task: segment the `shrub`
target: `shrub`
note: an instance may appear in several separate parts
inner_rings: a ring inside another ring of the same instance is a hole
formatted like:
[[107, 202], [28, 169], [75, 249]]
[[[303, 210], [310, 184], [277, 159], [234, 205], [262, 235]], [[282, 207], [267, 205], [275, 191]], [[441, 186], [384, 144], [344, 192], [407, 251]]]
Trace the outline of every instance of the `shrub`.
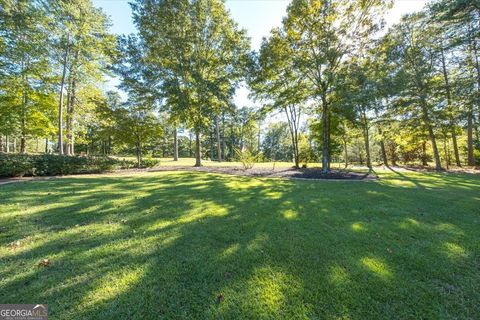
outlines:
[[254, 165], [254, 164], [257, 160], [257, 156], [253, 155], [248, 149], [244, 151], [242, 151], [238, 149], [235, 150], [237, 156], [239, 160], [242, 164], [244, 168], [244, 170], [252, 169]]
[[91, 173], [99, 173], [113, 170], [120, 167], [121, 162], [111, 158], [103, 157], [91, 157], [69, 156], [64, 156], [48, 154], [42, 155], [28, 155], [6, 154], [0, 154], [0, 177], [35, 176], [46, 176]]
[[160, 164], [160, 160], [151, 158], [152, 157], [147, 157], [149, 158], [142, 159], [140, 168], [152, 168]]
[[0, 177], [20, 177], [26, 175], [33, 175], [33, 161], [32, 157], [27, 155], [13, 154], [12, 155], [8, 154], [0, 154]]

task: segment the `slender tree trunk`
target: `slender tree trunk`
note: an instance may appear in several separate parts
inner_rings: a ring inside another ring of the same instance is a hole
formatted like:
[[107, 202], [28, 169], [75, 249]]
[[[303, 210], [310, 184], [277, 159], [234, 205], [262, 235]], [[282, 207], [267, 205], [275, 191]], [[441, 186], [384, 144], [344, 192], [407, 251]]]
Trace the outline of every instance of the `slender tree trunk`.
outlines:
[[197, 129], [195, 132], [195, 156], [196, 158], [195, 167], [200, 167], [201, 165], [201, 154], [200, 135], [200, 131]]
[[449, 151], [447, 145], [448, 138], [446, 133], [445, 131], [444, 136], [443, 142], [445, 161], [447, 171], [449, 168], [450, 162], [449, 155]]
[[174, 153], [173, 158], [174, 161], [178, 161], [178, 142], [177, 131], [177, 127], [175, 126], [173, 127], [173, 131], [174, 149]]
[[378, 130], [380, 137], [380, 142], [381, 152], [382, 158], [384, 165], [388, 167], [388, 160], [386, 152], [385, 144], [385, 140], [383, 135], [383, 131], [381, 127], [379, 126]]
[[71, 138], [71, 102], [72, 78], [72, 74], [71, 72], [67, 78], [66, 92], [67, 90], [66, 97], [66, 111], [65, 115], [66, 133], [66, 148], [65, 152], [67, 156], [71, 156], [70, 140]]
[[48, 154], [48, 149], [49, 139], [47, 138], [45, 138], [45, 154]]
[[[474, 110], [473, 105], [471, 105], [467, 114], [467, 164], [470, 166], [475, 166], [474, 152], [473, 135], [473, 124]], [[474, 38], [472, 29], [470, 26], [469, 30], [469, 34], [470, 50], [473, 55], [473, 59], [474, 67], [476, 72], [477, 88], [477, 93], [480, 93], [480, 64], [478, 58], [478, 51], [476, 43], [476, 39]]]
[[470, 109], [467, 115], [467, 162], [468, 166], [474, 166], [475, 164], [474, 154], [473, 137], [473, 108]]
[[423, 141], [422, 144], [422, 165], [424, 166], [428, 166], [427, 157], [427, 148], [426, 141]]
[[225, 161], [227, 159], [226, 154], [226, 142], [225, 125], [225, 113], [223, 113], [222, 116], [222, 157]]
[[459, 153], [457, 139], [456, 133], [454, 127], [451, 128], [452, 139], [452, 143], [454, 151], [455, 161], [457, 167], [461, 167], [461, 163]]
[[189, 136], [189, 157], [191, 158], [193, 156], [192, 143], [192, 134], [190, 131]]
[[437, 146], [436, 141], [436, 140], [433, 129], [431, 125], [428, 125], [428, 129], [432, 145], [433, 152], [434, 154], [435, 164], [435, 168], [437, 171], [441, 171], [443, 169], [441, 165], [441, 162]]
[[455, 158], [456, 165], [460, 167], [461, 166], [458, 147], [456, 134], [455, 129], [455, 122], [452, 114], [453, 110], [452, 103], [452, 98], [447, 67], [446, 62], [444, 51], [443, 42], [440, 47], [441, 49], [441, 56], [442, 68], [445, 85], [447, 100], [449, 116], [450, 128], [451, 132]]
[[77, 74], [78, 51], [76, 51], [74, 55], [74, 60], [72, 64], [72, 70], [71, 81], [68, 95], [67, 96], [67, 155], [73, 156], [75, 154], [74, 147], [74, 141], [75, 137], [74, 128], [75, 108], [76, 98]]
[[63, 108], [64, 90], [67, 68], [67, 62], [69, 51], [69, 32], [67, 35], [67, 44], [65, 50], [63, 61], [63, 70], [60, 89], [59, 109], [58, 128], [58, 153], [63, 156]]
[[221, 162], [222, 162], [221, 146], [220, 133], [220, 129], [219, 124], [218, 117], [216, 117], [215, 122], [216, 131], [217, 149], [218, 161]]
[[137, 167], [140, 168], [141, 166], [141, 145], [140, 141], [137, 140], [136, 147], [137, 164]]
[[0, 135], [0, 152], [4, 152], [5, 148], [4, 150], [4, 146], [3, 141], [4, 143], [3, 135]]
[[[261, 150], [261, 125], [262, 121], [260, 120], [259, 119], [258, 126], [257, 143], [257, 154], [260, 154]], [[258, 162], [258, 157], [257, 160]]]
[[428, 114], [428, 110], [426, 105], [426, 101], [422, 101], [422, 105], [423, 119], [427, 127], [433, 150], [435, 163], [435, 169], [438, 171], [442, 170], [441, 162], [436, 142], [436, 140], [432, 125], [431, 124], [430, 118]]
[[8, 134], [5, 138], [5, 141], [6, 147], [5, 149], [7, 154], [8, 153], [10, 152], [10, 144], [9, 137]]
[[299, 155], [298, 140], [298, 136], [296, 122], [297, 121], [296, 117], [293, 113], [295, 112], [290, 109], [290, 114], [288, 110], [289, 107], [285, 107], [284, 110], [287, 118], [292, 142], [293, 154], [294, 158], [295, 168], [299, 168]]
[[13, 153], [16, 153], [17, 151], [17, 139], [15, 136], [13, 139]]
[[20, 152], [21, 154], [25, 154], [26, 152], [26, 120], [25, 116], [23, 117], [22, 118], [21, 130], [20, 145]]
[[368, 120], [365, 111], [363, 111], [363, 115], [362, 113], [363, 118], [364, 138], [366, 155], [366, 159], [367, 167], [368, 167], [370, 171], [372, 168], [370, 150], [370, 142], [369, 133]]
[[329, 159], [328, 138], [328, 113], [326, 97], [322, 97], [322, 172], [324, 173], [328, 173], [329, 171]]
[[229, 154], [230, 158], [233, 158], [235, 154], [234, 148], [235, 146], [235, 139], [234, 132], [233, 127], [234, 129], [233, 116], [230, 122], [230, 139]]

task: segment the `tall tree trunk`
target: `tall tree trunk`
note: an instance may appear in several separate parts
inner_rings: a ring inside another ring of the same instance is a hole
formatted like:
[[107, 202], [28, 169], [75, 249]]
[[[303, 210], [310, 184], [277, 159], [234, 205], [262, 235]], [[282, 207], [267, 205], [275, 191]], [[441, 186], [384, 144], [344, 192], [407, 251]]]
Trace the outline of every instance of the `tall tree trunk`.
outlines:
[[59, 155], [63, 155], [63, 108], [64, 90], [67, 68], [67, 63], [69, 51], [69, 33], [67, 33], [67, 42], [63, 59], [63, 71], [61, 81], [60, 92], [59, 107], [58, 130], [58, 151]]
[[141, 166], [141, 159], [142, 161], [141, 152], [141, 143], [137, 137], [136, 148], [137, 163], [137, 167], [140, 168]]
[[438, 149], [437, 147], [436, 140], [433, 129], [433, 128], [429, 123], [428, 128], [429, 134], [432, 145], [432, 147], [434, 155], [435, 164], [435, 168], [437, 171], [441, 171], [443, 169], [441, 165], [441, 162]]
[[68, 78], [67, 76], [67, 80], [66, 91], [67, 91], [66, 98], [66, 112], [65, 116], [66, 132], [66, 148], [65, 152], [67, 156], [71, 156], [70, 140], [71, 138], [71, 123], [72, 125], [71, 116], [71, 98], [72, 92], [71, 94], [72, 86], [72, 72], [70, 72]]
[[423, 141], [422, 144], [422, 165], [424, 166], [428, 166], [427, 155], [427, 148], [426, 141]]
[[178, 141], [177, 132], [177, 128], [174, 124], [173, 130], [174, 148], [173, 161], [178, 161]]
[[3, 135], [0, 135], [0, 152], [4, 152], [5, 148], [4, 150], [4, 146], [3, 141], [4, 143]]
[[[23, 75], [22, 74], [23, 82], [22, 107], [21, 121], [21, 125], [20, 148], [20, 153], [25, 154], [26, 152], [26, 120], [27, 116], [26, 112], [28, 100], [27, 102], [27, 91], [28, 79]], [[23, 57], [22, 59], [22, 71], [23, 71], [25, 67], [25, 63]], [[27, 65], [28, 63], [28, 58], [27, 60]]]
[[216, 117], [215, 120], [216, 133], [217, 147], [217, 158], [219, 162], [222, 162], [221, 146], [220, 135], [220, 131], [218, 117]]
[[[21, 121], [21, 128], [20, 145], [20, 153], [25, 154], [26, 152], [26, 116], [23, 111], [23, 113]], [[24, 103], [24, 104], [26, 108], [26, 103]]]
[[233, 116], [230, 122], [230, 139], [229, 154], [230, 158], [233, 158], [235, 154], [234, 148], [235, 146], [234, 126], [234, 123]]
[[435, 168], [438, 172], [442, 170], [441, 162], [438, 149], [437, 147], [436, 140], [433, 128], [431, 124], [426, 101], [422, 101], [422, 105], [423, 119], [427, 127], [433, 150], [435, 163]]
[[5, 138], [5, 143], [6, 147], [5, 149], [6, 153], [9, 153], [10, 151], [10, 143], [8, 134]]
[[[473, 137], [473, 125], [474, 109], [472, 104], [469, 108], [467, 115], [467, 164], [470, 166], [475, 166], [474, 150]], [[480, 64], [478, 58], [478, 50], [476, 40], [473, 35], [473, 31], [471, 25], [469, 28], [469, 37], [470, 51], [473, 55], [473, 59], [474, 67], [476, 72], [477, 88], [477, 94], [480, 94]]]
[[193, 156], [192, 143], [192, 134], [190, 131], [189, 136], [189, 157], [192, 157]]
[[195, 167], [200, 167], [201, 165], [201, 154], [200, 135], [200, 130], [197, 129], [195, 132], [195, 156], [196, 158]]
[[289, 112], [289, 107], [285, 107], [284, 110], [288, 121], [289, 129], [291, 136], [293, 152], [295, 167], [295, 168], [299, 168], [299, 154], [298, 141], [297, 118], [292, 108]]
[[222, 159], [226, 160], [227, 158], [225, 152], [226, 154], [226, 143], [225, 126], [225, 113], [223, 113], [222, 116]]
[[[262, 121], [260, 120], [259, 119], [258, 126], [257, 143], [257, 154], [260, 154], [261, 150], [261, 125]], [[258, 160], [258, 157], [257, 158]]]
[[73, 156], [75, 154], [74, 147], [74, 126], [75, 110], [76, 96], [77, 76], [78, 50], [74, 54], [72, 65], [72, 72], [70, 85], [69, 90], [67, 97], [67, 155]]
[[326, 97], [322, 97], [322, 172], [324, 173], [328, 173], [329, 171], [329, 159], [328, 138], [328, 113]]
[[447, 171], [449, 168], [450, 162], [449, 155], [449, 151], [447, 145], [447, 140], [448, 138], [446, 132], [444, 134], [444, 140], [443, 138], [444, 146], [444, 151], [446, 167]]
[[366, 154], [366, 159], [367, 167], [368, 167], [370, 171], [372, 168], [370, 150], [370, 146], [369, 131], [368, 120], [365, 112], [364, 110], [362, 115], [363, 119], [364, 137], [365, 148]]
[[48, 149], [49, 139], [47, 138], [45, 138], [45, 154], [48, 154]]
[[451, 128], [452, 139], [452, 143], [454, 151], [455, 161], [457, 167], [461, 167], [461, 163], [459, 153], [457, 139], [456, 133], [454, 127]]
[[454, 151], [456, 165], [461, 166], [458, 147], [456, 134], [455, 129], [455, 121], [452, 113], [453, 113], [452, 99], [451, 90], [446, 62], [443, 45], [441, 42], [441, 57], [443, 77], [444, 78], [446, 95], [447, 96], [448, 112], [449, 121], [450, 129], [452, 135], [452, 139]]
[[388, 167], [388, 160], [386, 152], [385, 143], [385, 139], [383, 135], [383, 131], [381, 127], [379, 126], [378, 130], [380, 137], [380, 142], [381, 152], [383, 163], [384, 165]]
[[468, 112], [467, 117], [467, 162], [468, 166], [474, 166], [475, 164], [474, 154], [473, 135], [473, 110], [472, 106], [471, 108]]
[[16, 153], [17, 151], [17, 139], [15, 136], [13, 139], [13, 153]]

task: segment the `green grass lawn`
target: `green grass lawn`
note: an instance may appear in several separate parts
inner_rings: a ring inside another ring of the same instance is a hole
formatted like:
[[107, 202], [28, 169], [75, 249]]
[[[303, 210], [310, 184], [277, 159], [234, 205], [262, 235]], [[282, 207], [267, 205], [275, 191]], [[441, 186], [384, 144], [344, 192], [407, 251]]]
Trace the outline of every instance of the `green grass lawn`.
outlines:
[[[50, 319], [244, 319], [480, 319], [480, 176], [459, 174], [411, 173], [379, 173], [381, 180], [368, 182], [354, 181], [300, 181], [273, 179], [259, 179], [190, 172], [132, 174], [128, 176], [88, 176], [19, 183], [0, 186], [0, 303], [48, 303]], [[38, 265], [44, 259], [48, 259], [48, 266]]]

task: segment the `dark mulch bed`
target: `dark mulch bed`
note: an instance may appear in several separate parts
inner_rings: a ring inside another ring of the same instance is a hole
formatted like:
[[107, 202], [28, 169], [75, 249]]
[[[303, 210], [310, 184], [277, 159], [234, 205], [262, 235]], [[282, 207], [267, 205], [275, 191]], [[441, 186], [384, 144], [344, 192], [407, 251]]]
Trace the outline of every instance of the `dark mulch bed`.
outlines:
[[151, 169], [148, 171], [191, 171], [215, 173], [229, 174], [236, 175], [258, 177], [271, 177], [282, 178], [305, 179], [310, 179], [314, 180], [318, 179], [327, 180], [375, 180], [379, 178], [374, 173], [364, 173], [342, 170], [333, 170], [329, 173], [326, 174], [322, 172], [320, 168], [279, 168], [273, 169], [257, 167], [247, 170], [237, 167], [215, 167], [211, 166], [203, 167], [173, 166], [168, 166]]
[[[242, 176], [257, 177], [289, 178], [294, 179], [317, 180], [354, 180], [358, 181], [365, 180], [376, 180], [379, 178], [373, 173], [365, 173], [343, 170], [332, 170], [329, 174], [322, 173], [321, 168], [277, 168], [273, 169], [260, 167], [247, 170], [239, 167], [229, 166], [208, 166], [202, 167], [180, 166], [165, 166], [148, 169], [137, 169], [119, 170], [103, 174], [110, 175], [123, 175], [138, 172], [150, 172], [173, 171], [189, 171], [228, 174]], [[34, 180], [42, 180], [53, 179], [62, 176], [53, 176], [49, 177], [24, 177], [0, 179], [0, 185], [18, 182], [24, 182]], [[89, 175], [97, 175], [95, 174], [86, 174]]]

